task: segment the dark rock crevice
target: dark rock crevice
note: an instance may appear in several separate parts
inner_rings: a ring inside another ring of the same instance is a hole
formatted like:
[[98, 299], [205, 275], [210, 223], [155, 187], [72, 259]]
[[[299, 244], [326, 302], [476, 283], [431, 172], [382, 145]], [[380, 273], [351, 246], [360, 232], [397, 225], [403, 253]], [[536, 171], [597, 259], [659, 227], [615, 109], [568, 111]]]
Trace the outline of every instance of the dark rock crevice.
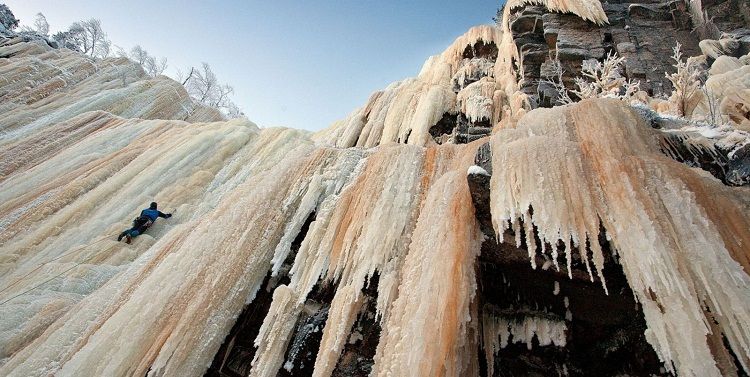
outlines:
[[446, 112], [438, 122], [429, 129], [430, 135], [437, 144], [442, 144], [448, 142], [452, 142], [456, 144], [462, 144], [469, 143], [491, 134], [492, 130], [492, 126], [489, 119], [484, 119], [473, 122], [469, 120], [465, 114], [461, 113], [453, 114]]
[[297, 321], [292, 339], [287, 346], [284, 366], [278, 371], [278, 376], [312, 376], [315, 362], [322, 338], [322, 332], [328, 317], [331, 303], [337, 290], [337, 286], [320, 280], [316, 285], [305, 302], [303, 310]]
[[217, 377], [238, 377], [247, 376], [251, 368], [251, 362], [255, 354], [255, 347], [253, 343], [258, 334], [263, 321], [269, 310], [272, 300], [272, 290], [269, 291], [268, 286], [271, 276], [270, 271], [261, 284], [261, 288], [252, 302], [243, 309], [235, 324], [214, 358], [213, 362], [206, 372], [204, 376]]
[[498, 49], [494, 42], [485, 42], [480, 39], [475, 44], [466, 46], [461, 56], [466, 59], [481, 58], [485, 58], [495, 61], [498, 55]]
[[365, 302], [353, 326], [352, 331], [337, 364], [335, 369], [332, 374], [333, 377], [365, 377], [369, 376], [374, 364], [374, 358], [380, 338], [381, 330], [380, 322], [376, 315], [377, 292], [379, 283], [379, 275], [376, 273], [370, 280], [368, 284], [362, 291]]
[[311, 224], [315, 219], [316, 213], [312, 212], [306, 220], [291, 246], [291, 251], [285, 260], [277, 276], [272, 277], [270, 270], [264, 279], [254, 299], [246, 305], [216, 354], [211, 364], [204, 376], [217, 377], [236, 377], [247, 376], [251, 368], [251, 363], [255, 355], [256, 349], [254, 345], [254, 341], [258, 334], [262, 324], [269, 311], [272, 301], [274, 289], [279, 285], [289, 283], [290, 279], [287, 275]]
[[440, 145], [444, 139], [452, 134], [455, 127], [456, 127], [457, 115], [446, 112], [436, 124], [429, 128], [429, 134], [433, 137]]
[[[337, 289], [336, 285], [320, 282], [311, 293], [305, 304], [305, 308], [296, 325], [293, 338], [288, 347], [286, 353], [285, 366], [279, 371], [278, 376], [312, 376], [315, 362], [319, 349], [330, 308]], [[374, 363], [373, 359], [376, 351], [380, 335], [380, 326], [375, 314], [375, 307], [377, 299], [378, 275], [376, 274], [362, 290], [364, 304], [360, 310], [334, 370], [331, 376], [352, 377], [368, 377]]]

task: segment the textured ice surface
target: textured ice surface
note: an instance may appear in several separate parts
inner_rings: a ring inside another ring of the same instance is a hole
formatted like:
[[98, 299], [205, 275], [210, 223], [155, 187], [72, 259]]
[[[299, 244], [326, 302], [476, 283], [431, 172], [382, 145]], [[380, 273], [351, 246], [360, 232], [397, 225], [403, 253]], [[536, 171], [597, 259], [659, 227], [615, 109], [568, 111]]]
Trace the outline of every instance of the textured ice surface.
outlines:
[[[748, 268], [748, 241], [747, 191], [729, 189], [716, 180], [661, 155], [649, 129], [633, 111], [611, 100], [583, 101], [574, 107], [536, 110], [522, 118], [516, 129], [501, 131], [492, 137], [493, 163], [491, 209], [496, 232], [501, 233], [510, 221], [517, 230], [521, 219], [528, 235], [532, 223], [537, 227], [540, 239], [546, 244], [565, 243], [569, 270], [571, 245], [583, 248], [586, 239], [598, 239], [600, 224], [604, 226], [619, 257], [628, 281], [643, 309], [648, 326], [646, 337], [670, 371], [673, 364], [680, 375], [701, 376], [720, 376], [711, 350], [722, 346], [707, 334], [722, 331], [746, 370], [750, 348], [750, 280], [746, 272]], [[597, 241], [590, 244], [593, 258], [582, 257], [592, 273], [604, 277], [602, 252]], [[544, 252], [542, 247], [530, 244], [529, 253]]]

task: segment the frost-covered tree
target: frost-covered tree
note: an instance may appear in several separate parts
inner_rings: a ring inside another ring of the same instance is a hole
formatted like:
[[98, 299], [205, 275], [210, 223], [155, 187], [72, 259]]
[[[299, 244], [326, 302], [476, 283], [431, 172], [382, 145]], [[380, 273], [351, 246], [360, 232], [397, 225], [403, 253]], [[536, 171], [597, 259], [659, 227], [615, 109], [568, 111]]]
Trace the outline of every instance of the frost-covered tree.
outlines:
[[186, 88], [191, 95], [199, 102], [208, 105], [214, 102], [212, 98], [217, 96], [217, 90], [220, 85], [215, 74], [207, 63], [203, 62], [199, 69], [191, 69], [191, 73], [185, 82]]
[[558, 93], [557, 104], [568, 104], [574, 102], [571, 93], [581, 100], [589, 98], [612, 97], [630, 101], [639, 90], [640, 83], [627, 80], [620, 72], [625, 62], [625, 57], [620, 57], [612, 51], [602, 62], [593, 59], [583, 61], [581, 72], [581, 76], [575, 78], [574, 81], [577, 88], [569, 91], [563, 83], [563, 70], [560, 61], [556, 59], [552, 61], [550, 72], [542, 81], [552, 86]]
[[58, 33], [52, 37], [63, 46], [83, 53], [92, 57], [100, 58], [104, 58], [110, 55], [111, 49], [111, 43], [106, 34], [102, 28], [100, 20], [94, 18], [87, 20], [73, 23], [67, 31]]
[[101, 25], [101, 21], [92, 17], [91, 19], [80, 22], [80, 25], [83, 30], [83, 39], [85, 42], [84, 52], [88, 52], [90, 56], [103, 58], [108, 56], [110, 52], [111, 43], [108, 38]]
[[559, 59], [555, 59], [551, 61], [548, 73], [540, 81], [549, 85], [556, 91], [558, 95], [555, 101], [554, 105], [563, 105], [573, 103], [574, 101], [570, 96], [568, 91], [564, 84], [563, 79], [564, 69], [563, 71], [562, 65]]
[[701, 70], [694, 62], [688, 59], [683, 61], [680, 42], [678, 42], [673, 49], [673, 54], [672, 59], [676, 62], [673, 66], [677, 71], [671, 74], [665, 73], [666, 78], [672, 83], [674, 90], [669, 100], [678, 114], [677, 115], [689, 117], [697, 105], [700, 101], [700, 82]]
[[148, 55], [143, 65], [144, 69], [150, 76], [155, 77], [162, 74], [166, 70], [167, 66], [167, 59], [163, 57], [159, 59], [152, 56]]
[[24, 25], [19, 28], [19, 32], [24, 33], [30, 33], [45, 37], [48, 37], [49, 31], [49, 25], [47, 21], [45, 16], [41, 13], [37, 13], [32, 26]]
[[19, 20], [15, 18], [14, 14], [12, 12], [8, 6], [4, 4], [0, 4], [0, 32], [4, 29], [9, 30], [13, 30], [19, 26]]
[[130, 49], [130, 53], [126, 56], [142, 66], [145, 65], [146, 61], [149, 57], [148, 52], [139, 45], [137, 45]]
[[77, 30], [70, 30], [65, 31], [61, 31], [56, 33], [52, 35], [52, 39], [56, 41], [60, 47], [68, 49], [79, 52], [83, 52], [80, 48], [81, 44], [79, 36], [81, 36]]
[[723, 118], [720, 109], [720, 102], [718, 96], [705, 85], [705, 83], [703, 83], [699, 86], [705, 100], [706, 112], [705, 116], [705, 120], [709, 125], [714, 126], [720, 126], [723, 122]]
[[126, 57], [142, 66], [142, 67], [147, 74], [153, 77], [160, 75], [165, 71], [168, 66], [166, 57], [157, 58], [149, 54], [148, 51], [139, 45], [135, 45], [129, 52], [118, 46], [116, 46], [117, 53], [116, 54], [121, 57]]
[[34, 28], [37, 33], [46, 37], [47, 36], [49, 35], [49, 24], [46, 18], [41, 12], [36, 14], [34, 22]]
[[226, 109], [225, 114], [230, 118], [236, 118], [245, 117], [245, 116], [244, 112], [235, 104], [236, 103], [230, 102]]
[[501, 26], [504, 11], [505, 3], [503, 3], [501, 7], [497, 8], [495, 16], [492, 17], [493, 22], [499, 27]]
[[230, 117], [234, 117], [242, 114], [240, 109], [233, 103], [229, 97], [234, 90], [229, 84], [221, 84], [212, 70], [209, 64], [203, 62], [200, 68], [191, 67], [190, 71], [186, 76], [178, 71], [178, 80], [182, 82], [191, 97], [198, 102], [204, 105], [218, 109]]
[[608, 54], [603, 62], [596, 60], [587, 60], [583, 62], [581, 73], [582, 77], [576, 77], [575, 82], [577, 89], [571, 92], [581, 99], [603, 97], [614, 97], [622, 99], [630, 99], [639, 89], [639, 82], [634, 82], [626, 80], [620, 73], [621, 69], [625, 62], [625, 58], [618, 56], [614, 51]]
[[176, 77], [177, 81], [181, 82], [183, 86], [186, 86], [188, 81], [191, 79], [195, 69], [196, 68], [192, 67], [189, 73], [185, 74], [182, 70], [178, 68]]

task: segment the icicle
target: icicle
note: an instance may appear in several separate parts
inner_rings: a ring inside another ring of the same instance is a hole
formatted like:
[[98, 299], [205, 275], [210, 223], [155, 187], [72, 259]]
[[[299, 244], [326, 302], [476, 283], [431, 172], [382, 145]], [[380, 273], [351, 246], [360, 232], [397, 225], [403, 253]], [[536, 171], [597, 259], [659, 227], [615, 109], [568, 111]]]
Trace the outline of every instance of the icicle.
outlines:
[[[469, 346], [473, 340], [468, 337], [470, 306], [475, 288], [474, 261], [479, 248], [480, 236], [478, 224], [470, 204], [471, 200], [465, 176], [466, 164], [457, 170], [446, 173], [436, 181], [429, 191], [414, 231], [411, 244], [403, 266], [399, 297], [394, 301], [390, 315], [384, 326], [376, 354], [372, 375], [412, 375], [429, 376], [440, 374], [451, 376], [465, 375], [476, 346]], [[432, 294], [425, 296], [422, 293], [426, 286]], [[438, 259], [445, 263], [431, 263]]]
[[597, 275], [601, 281], [605, 294], [609, 295], [607, 287], [604, 272], [604, 259], [603, 250], [602, 250], [597, 237], [591, 237], [594, 239], [590, 241], [592, 253], [592, 260], [596, 269]]
[[565, 322], [536, 317], [525, 317], [519, 321], [494, 315], [491, 309], [483, 314], [482, 323], [483, 333], [482, 337], [488, 369], [488, 376], [492, 376], [494, 372], [494, 357], [500, 349], [507, 347], [511, 338], [514, 343], [525, 343], [528, 350], [532, 350], [533, 338], [536, 337], [540, 346], [546, 346], [553, 345], [559, 347], [565, 347], [567, 341], [566, 336], [567, 327]]
[[[513, 219], [515, 220], [512, 220], [512, 228], [514, 233], [515, 239], [515, 243], [517, 248], [521, 248], [522, 246], [522, 228], [521, 221], [517, 219]], [[531, 261], [532, 264], [535, 261]]]
[[266, 377], [275, 376], [284, 362], [285, 352], [302, 307], [294, 293], [288, 286], [283, 285], [274, 290], [273, 300], [269, 311], [269, 315], [265, 318], [254, 343], [258, 349], [252, 362], [253, 368], [250, 373], [250, 377]]
[[569, 278], [572, 279], [572, 247], [570, 240], [566, 237], [563, 241], [563, 242], [565, 249], [565, 256], [568, 275]]
[[325, 326], [323, 330], [323, 335], [315, 363], [313, 376], [330, 376], [334, 369], [351, 331], [352, 326], [359, 312], [363, 302], [361, 297], [357, 297], [358, 293], [359, 287], [350, 285], [338, 289], [336, 295], [333, 300]]
[[525, 233], [526, 240], [529, 258], [533, 270], [537, 268], [536, 261], [536, 244], [533, 229], [533, 225], [530, 213], [527, 211], [524, 212], [523, 225]]

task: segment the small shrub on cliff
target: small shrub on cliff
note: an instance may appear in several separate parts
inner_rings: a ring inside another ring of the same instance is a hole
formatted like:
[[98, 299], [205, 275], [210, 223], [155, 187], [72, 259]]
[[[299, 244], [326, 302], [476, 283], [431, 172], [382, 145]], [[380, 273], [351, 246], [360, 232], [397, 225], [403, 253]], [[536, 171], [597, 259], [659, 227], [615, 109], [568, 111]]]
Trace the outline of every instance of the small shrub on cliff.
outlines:
[[674, 66], [677, 72], [671, 74], [665, 73], [666, 78], [670, 80], [674, 88], [673, 92], [669, 99], [669, 101], [678, 116], [689, 117], [701, 99], [700, 90], [701, 86], [700, 82], [701, 70], [697, 65], [688, 59], [683, 62], [680, 42], [679, 41], [673, 49], [673, 54], [672, 58], [675, 62]]
[[556, 59], [551, 61], [548, 72], [540, 82], [545, 83], [552, 87], [558, 94], [553, 105], [563, 105], [573, 103], [574, 101], [570, 96], [568, 91], [563, 82], [563, 75], [564, 71], [560, 60]]
[[556, 59], [552, 62], [551, 73], [542, 80], [558, 91], [557, 104], [567, 104], [575, 102], [570, 95], [571, 93], [580, 99], [608, 97], [630, 100], [639, 90], [639, 82], [634, 82], [623, 77], [620, 72], [625, 61], [625, 57], [619, 57], [613, 52], [606, 56], [603, 62], [596, 60], [584, 60], [580, 76], [574, 79], [577, 89], [568, 90], [563, 83], [563, 70], [560, 61]]
[[621, 75], [621, 68], [625, 61], [625, 57], [619, 57], [615, 52], [608, 54], [603, 62], [595, 60], [585, 60], [583, 64], [581, 73], [582, 77], [575, 77], [575, 83], [578, 89], [571, 92], [581, 99], [593, 98], [610, 97], [625, 99], [630, 99], [639, 89], [639, 82], [630, 81]]

